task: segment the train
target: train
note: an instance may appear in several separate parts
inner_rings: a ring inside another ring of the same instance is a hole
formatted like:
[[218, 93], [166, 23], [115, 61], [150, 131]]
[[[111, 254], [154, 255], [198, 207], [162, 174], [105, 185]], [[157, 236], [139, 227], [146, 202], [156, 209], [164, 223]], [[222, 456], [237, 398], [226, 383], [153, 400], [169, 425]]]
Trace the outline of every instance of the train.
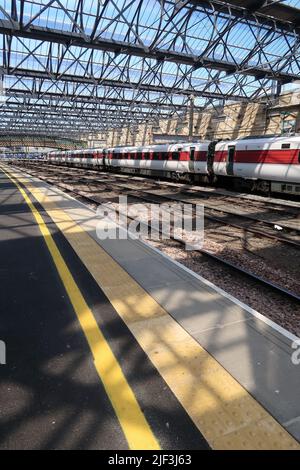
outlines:
[[117, 147], [79, 150], [63, 152], [51, 152], [45, 156], [49, 163], [59, 163], [72, 166], [97, 169], [146, 176], [165, 177], [173, 180], [200, 183], [219, 184], [226, 187], [242, 188], [265, 193], [275, 192], [300, 195], [300, 135], [292, 136], [268, 136], [248, 137], [235, 140], [184, 142], [144, 146]]

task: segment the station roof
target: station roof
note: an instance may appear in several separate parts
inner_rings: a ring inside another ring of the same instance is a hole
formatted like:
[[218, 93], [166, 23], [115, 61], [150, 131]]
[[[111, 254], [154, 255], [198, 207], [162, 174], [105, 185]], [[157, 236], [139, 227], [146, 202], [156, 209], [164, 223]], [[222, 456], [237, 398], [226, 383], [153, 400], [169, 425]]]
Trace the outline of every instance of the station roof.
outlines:
[[0, 0], [0, 27], [1, 41], [0, 72], [5, 93], [0, 96], [0, 133], [48, 134], [69, 136], [95, 134], [108, 129], [154, 121], [172, 116], [181, 118], [193, 99], [196, 111], [231, 101], [264, 101], [268, 104], [280, 91], [281, 85], [297, 81], [299, 73], [300, 0], [253, 0], [209, 1], [189, 0]]

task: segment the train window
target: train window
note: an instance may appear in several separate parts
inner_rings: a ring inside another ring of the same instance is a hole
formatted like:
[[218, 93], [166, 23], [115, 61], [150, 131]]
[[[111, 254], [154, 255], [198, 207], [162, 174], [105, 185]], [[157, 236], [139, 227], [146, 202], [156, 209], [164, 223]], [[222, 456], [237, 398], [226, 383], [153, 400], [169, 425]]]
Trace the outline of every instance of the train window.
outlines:
[[298, 162], [300, 165], [300, 152], [299, 150], [298, 157]]
[[289, 143], [285, 143], [283, 144], [282, 144], [281, 148], [284, 149], [290, 149], [290, 144]]
[[180, 160], [180, 153], [182, 150], [182, 148], [178, 148], [175, 152], [172, 152], [172, 160], [178, 160], [176, 161]]

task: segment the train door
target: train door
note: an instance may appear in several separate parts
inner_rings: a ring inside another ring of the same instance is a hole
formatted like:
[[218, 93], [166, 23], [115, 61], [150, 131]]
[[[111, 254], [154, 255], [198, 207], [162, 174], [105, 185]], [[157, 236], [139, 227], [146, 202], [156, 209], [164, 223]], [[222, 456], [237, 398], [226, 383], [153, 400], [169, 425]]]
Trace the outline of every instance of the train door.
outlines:
[[194, 173], [195, 171], [195, 147], [191, 147], [190, 150], [189, 168], [189, 172], [190, 172]]
[[207, 154], [207, 171], [209, 178], [211, 178], [212, 180], [214, 173], [214, 163], [215, 153], [215, 149], [217, 142], [218, 141], [214, 141], [209, 143]]
[[102, 153], [103, 157], [102, 166], [103, 164], [103, 168], [105, 171], [107, 167], [106, 154], [106, 150], [103, 150]]
[[227, 159], [226, 166], [226, 171], [227, 175], [232, 176], [234, 175], [234, 162], [235, 150], [235, 146], [229, 146], [228, 149]]

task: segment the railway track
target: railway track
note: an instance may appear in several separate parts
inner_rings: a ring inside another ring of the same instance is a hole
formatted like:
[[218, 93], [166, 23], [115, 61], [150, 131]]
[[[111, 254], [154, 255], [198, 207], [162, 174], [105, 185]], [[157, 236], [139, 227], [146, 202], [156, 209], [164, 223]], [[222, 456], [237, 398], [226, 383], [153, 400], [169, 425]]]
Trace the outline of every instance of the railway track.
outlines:
[[[299, 306], [300, 296], [296, 293], [291, 291], [256, 274], [209, 251], [205, 249], [197, 249], [196, 251], [211, 261], [220, 265], [234, 273], [252, 280], [253, 282], [270, 290], [288, 299], [292, 302], [296, 302]], [[45, 181], [82, 200], [83, 201], [96, 207], [103, 203], [108, 209], [112, 209], [107, 203], [107, 199], [100, 196], [96, 197], [91, 195], [87, 189], [85, 191], [74, 188], [74, 183], [78, 185], [78, 180], [74, 182], [75, 181], [62, 182], [57, 180], [62, 175], [56, 175], [56, 178], [51, 177], [38, 174], [38, 176], [35, 171], [30, 175], [36, 176]], [[171, 235], [171, 240], [181, 246], [186, 245], [186, 241], [182, 239], [181, 240]], [[150, 224], [142, 222], [145, 226], [150, 227]], [[164, 235], [162, 231], [158, 229], [160, 235]], [[121, 214], [120, 210], [116, 211]]]
[[[79, 174], [75, 172], [73, 174], [77, 179], [77, 183], [101, 185], [108, 183], [110, 187], [114, 187], [122, 190], [122, 195], [126, 190], [126, 195], [134, 197], [148, 203], [160, 203], [168, 201], [183, 204], [189, 203], [193, 205], [198, 204], [203, 202], [205, 209], [205, 219], [210, 221], [229, 226], [234, 227], [243, 231], [251, 233], [260, 237], [265, 237], [273, 240], [293, 247], [299, 249], [300, 247], [300, 241], [297, 236], [300, 232], [300, 221], [298, 226], [291, 227], [279, 220], [268, 220], [245, 213], [238, 212], [235, 210], [230, 210], [226, 208], [219, 208], [211, 205], [201, 200], [197, 200], [189, 197], [195, 195], [183, 190], [173, 195], [154, 191], [148, 188], [141, 190], [142, 188], [122, 183], [120, 184], [110, 180], [104, 181], [90, 177], [85, 174]], [[274, 227], [280, 227], [281, 232], [291, 233], [289, 238], [285, 234], [279, 235]], [[66, 176], [70, 179], [70, 171], [65, 171]], [[185, 198], [180, 197], [182, 194], [188, 196]], [[297, 215], [293, 211], [291, 215]]]
[[[231, 226], [254, 234], [272, 239], [299, 249], [300, 247], [300, 242], [285, 237], [272, 234], [261, 229], [265, 226], [274, 227], [274, 222], [267, 221], [246, 215], [240, 214], [217, 208], [209, 208], [205, 205], [205, 219], [210, 220], [225, 225]], [[150, 203], [160, 203], [168, 201], [177, 202], [183, 204], [188, 203], [195, 205], [200, 202], [191, 201], [187, 199], [183, 199], [166, 195], [154, 193], [148, 190], [142, 190], [121, 184], [122, 185], [111, 184], [118, 187], [123, 190], [126, 189], [127, 191], [126, 195], [129, 195]], [[254, 228], [240, 223], [234, 222], [224, 218], [213, 215], [213, 211], [222, 214], [229, 215], [234, 218], [242, 218], [249, 221], [254, 222], [263, 227], [260, 228]], [[300, 231], [293, 228], [287, 227], [283, 224], [282, 227], [289, 231]]]
[[68, 168], [68, 170], [83, 171], [87, 174], [94, 174], [106, 176], [111, 175], [119, 179], [130, 179], [131, 181], [146, 182], [150, 184], [183, 190], [193, 191], [199, 195], [203, 195], [204, 198], [213, 198], [220, 199], [224, 197], [228, 201], [230, 197], [236, 204], [237, 198], [241, 200], [242, 205], [246, 199], [252, 203], [261, 204], [274, 208], [276, 207], [284, 209], [291, 209], [300, 210], [300, 202], [292, 199], [283, 199], [246, 193], [235, 192], [222, 188], [217, 188], [206, 186], [194, 185], [190, 183], [169, 181], [168, 179], [155, 179], [149, 176], [137, 176], [137, 175], [106, 171], [99, 169], [76, 167], [70, 167], [62, 163], [58, 163], [43, 161], [22, 161], [21, 159], [22, 164], [28, 165], [39, 166], [42, 164], [46, 167], [51, 168]]
[[[100, 175], [104, 177], [108, 177], [112, 176], [116, 179], [119, 179], [125, 181], [134, 181], [147, 183], [147, 184], [159, 187], [179, 190], [183, 193], [187, 191], [205, 199], [214, 199], [237, 203], [244, 206], [246, 200], [251, 201], [251, 204], [260, 207], [266, 208], [268, 205], [272, 210], [285, 211], [291, 211], [290, 214], [296, 214], [300, 209], [300, 202], [292, 200], [276, 199], [263, 196], [233, 192], [225, 189], [217, 188], [196, 186], [191, 184], [181, 183], [177, 183], [167, 180], [157, 180], [152, 177], [146, 176], [138, 176], [121, 173], [101, 170], [90, 168], [88, 169], [80, 167], [69, 167], [63, 164], [56, 164], [47, 162], [43, 162], [43, 166], [46, 167], [50, 170], [54, 168], [64, 169], [68, 169], [68, 172], [73, 171], [77, 172], [79, 171], [84, 172], [85, 175]], [[30, 162], [26, 161], [21, 164], [40, 167], [41, 162]]]

